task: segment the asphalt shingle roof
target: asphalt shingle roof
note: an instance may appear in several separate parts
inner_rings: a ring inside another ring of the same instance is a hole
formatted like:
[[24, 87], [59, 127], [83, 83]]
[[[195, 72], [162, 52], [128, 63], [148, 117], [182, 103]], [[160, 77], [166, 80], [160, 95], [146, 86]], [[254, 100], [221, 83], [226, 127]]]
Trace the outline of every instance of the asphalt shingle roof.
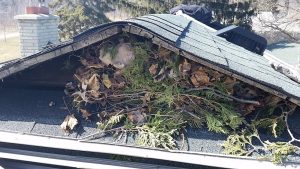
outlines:
[[214, 64], [224, 69], [250, 79], [267, 86], [277, 91], [279, 91], [287, 95], [300, 99], [300, 85], [282, 74], [276, 71], [269, 65], [267, 60], [263, 57], [247, 50], [241, 47], [231, 43], [220, 37], [214, 35], [214, 33], [197, 23], [180, 16], [165, 14], [159, 14], [157, 15], [150, 15], [128, 20], [131, 22], [140, 26], [172, 42], [179, 49], [186, 51]]
[[[130, 25], [134, 25], [148, 31], [166, 41], [181, 50], [192, 54], [197, 57], [223, 69], [266, 86], [287, 96], [300, 101], [300, 85], [282, 74], [276, 71], [270, 66], [265, 58], [249, 51], [241, 47], [231, 43], [222, 38], [217, 36], [212, 32], [198, 23], [182, 16], [166, 14], [155, 14], [118, 22], [114, 22], [98, 26], [84, 32], [72, 39], [74, 40], [58, 45], [58, 46], [28, 57], [28, 58], [39, 57], [41, 54], [53, 51], [80, 41], [88, 36], [92, 36], [96, 33], [106, 30], [115, 25], [123, 27]], [[14, 65], [14, 63], [19, 63], [26, 60], [26, 58], [8, 64], [8, 65], [0, 65], [0, 72]]]

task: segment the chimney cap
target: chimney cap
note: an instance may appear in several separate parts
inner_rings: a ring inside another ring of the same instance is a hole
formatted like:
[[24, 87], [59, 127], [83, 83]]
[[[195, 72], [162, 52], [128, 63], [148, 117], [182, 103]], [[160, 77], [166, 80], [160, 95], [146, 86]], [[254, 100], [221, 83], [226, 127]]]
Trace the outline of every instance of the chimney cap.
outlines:
[[34, 6], [29, 6], [27, 7], [26, 8], [26, 14], [44, 14], [48, 15], [49, 13], [49, 8], [44, 6], [38, 6], [40, 7]]

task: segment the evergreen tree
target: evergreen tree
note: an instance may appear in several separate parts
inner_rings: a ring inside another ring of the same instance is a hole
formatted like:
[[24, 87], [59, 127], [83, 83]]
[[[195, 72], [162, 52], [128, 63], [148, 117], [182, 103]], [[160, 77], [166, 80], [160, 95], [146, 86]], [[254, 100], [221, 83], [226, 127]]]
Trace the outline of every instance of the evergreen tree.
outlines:
[[229, 0], [103, 0], [99, 1], [95, 0], [55, 0], [50, 7], [54, 8], [56, 10], [56, 14], [60, 17], [60, 26], [61, 34], [64, 39], [67, 39], [89, 28], [102, 23], [110, 21], [105, 15], [105, 11], [106, 12], [113, 10], [117, 8], [129, 13], [133, 16], [140, 16], [148, 14], [159, 13], [169, 13], [169, 9], [177, 5], [182, 4], [199, 4], [203, 3], [207, 4], [211, 7], [214, 12], [214, 16], [215, 20], [220, 22], [226, 25], [230, 24], [234, 24], [250, 28], [251, 22], [250, 17], [254, 14], [254, 10], [250, 2], [247, 0], [232, 2]]
[[104, 13], [111, 10], [110, 5], [109, 7], [110, 2], [94, 0], [71, 0], [73, 1], [65, 0], [56, 0], [48, 6], [52, 7], [51, 8], [55, 9], [56, 13], [60, 18], [60, 22], [59, 27], [61, 34], [62, 39], [68, 39], [79, 33], [92, 27], [109, 21], [109, 20]]
[[214, 12], [214, 16], [215, 20], [223, 24], [228, 25], [233, 24], [245, 27], [249, 29], [251, 28], [251, 18], [254, 14], [255, 10], [251, 3], [252, 1], [245, 0], [241, 1], [232, 2], [229, 0], [168, 0], [164, 1], [156, 0], [130, 0], [132, 1], [124, 0], [119, 0], [118, 7], [125, 10], [131, 12], [135, 16], [140, 16], [151, 13], [168, 13], [171, 8], [177, 5], [182, 4], [199, 4], [203, 3], [210, 6]]

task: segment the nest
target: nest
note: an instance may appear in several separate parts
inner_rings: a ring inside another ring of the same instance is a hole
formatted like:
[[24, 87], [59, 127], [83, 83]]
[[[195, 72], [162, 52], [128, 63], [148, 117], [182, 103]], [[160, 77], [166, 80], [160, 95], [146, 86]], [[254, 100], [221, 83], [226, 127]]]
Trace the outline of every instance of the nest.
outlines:
[[[137, 39], [133, 37], [127, 36], [118, 39], [104, 42], [94, 49], [95, 55], [84, 53], [81, 57], [82, 66], [77, 68], [73, 81], [66, 84], [65, 93], [72, 101], [72, 105], [67, 105], [75, 109], [75, 113], [79, 113], [86, 120], [94, 120], [100, 131], [83, 139], [87, 140], [112, 134], [117, 140], [126, 139], [128, 135], [135, 135], [136, 144], [147, 147], [169, 149], [181, 149], [185, 143], [185, 131], [187, 127], [194, 128], [207, 127], [211, 131], [228, 135], [228, 140], [223, 144], [225, 154], [246, 156], [251, 155], [255, 152], [277, 163], [281, 163], [286, 156], [295, 152], [300, 148], [292, 144], [298, 141], [290, 132], [287, 121], [289, 115], [296, 109], [296, 105], [234, 78], [178, 55], [164, 48], [152, 44], [144, 39]], [[261, 139], [259, 133], [261, 129], [277, 139], [283, 132], [288, 131], [292, 139], [287, 142], [271, 142]], [[74, 115], [70, 114], [61, 126], [66, 132], [70, 132], [78, 124]], [[260, 146], [253, 144], [253, 140], [258, 140]], [[177, 140], [181, 140], [181, 146]]]

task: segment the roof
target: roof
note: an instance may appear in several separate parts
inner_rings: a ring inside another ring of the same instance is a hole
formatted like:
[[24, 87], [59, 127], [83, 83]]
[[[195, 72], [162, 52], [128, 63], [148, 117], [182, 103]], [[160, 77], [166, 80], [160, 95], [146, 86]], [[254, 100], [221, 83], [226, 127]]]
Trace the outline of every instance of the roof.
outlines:
[[166, 14], [155, 14], [118, 22], [114, 22], [101, 25], [84, 32], [77, 36], [71, 41], [63, 43], [34, 55], [0, 66], [0, 80], [9, 75], [25, 69], [39, 63], [59, 56], [72, 51], [77, 50], [94, 43], [98, 42], [123, 31], [149, 38], [155, 43], [163, 46], [193, 60], [212, 68], [237, 78], [238, 79], [281, 97], [287, 99], [291, 98], [293, 102], [300, 104], [300, 84], [293, 81], [284, 75], [276, 71], [270, 66], [265, 58], [229, 42], [222, 38], [217, 36], [212, 32], [200, 24], [194, 21], [181, 16]]
[[[177, 51], [183, 55], [218, 70], [224, 71], [240, 78], [245, 77], [243, 80], [249, 83], [256, 82], [262, 83], [254, 77], [247, 76], [242, 72], [235, 71], [229, 66], [221, 65], [223, 58], [229, 63], [234, 59], [229, 52], [236, 52], [241, 51], [247, 53], [247, 55], [239, 54], [247, 58], [254, 54], [255, 58], [260, 61], [265, 60], [263, 57], [244, 50], [244, 49], [230, 43], [221, 38], [214, 36], [211, 32], [200, 25], [178, 16], [168, 15], [151, 15], [143, 17], [121, 22], [116, 22], [102, 25], [91, 29], [75, 37], [69, 41], [46, 49], [34, 55], [28, 57], [5, 63], [0, 66], [0, 79], [4, 79], [9, 76], [43, 62], [83, 48], [92, 44], [98, 42], [123, 31], [138, 34], [152, 39], [154, 43], [171, 46], [164, 46], [172, 50], [181, 49]], [[79, 139], [97, 131], [95, 126], [88, 121], [81, 121], [83, 128], [79, 128], [77, 132], [67, 136], [62, 132], [59, 126], [68, 112], [61, 108], [65, 106], [61, 101], [64, 94], [62, 91], [42, 90], [43, 89], [36, 90], [12, 88], [14, 90], [1, 89], [1, 82], [0, 84], [0, 105], [1, 109], [0, 118], [0, 131], [13, 131], [19, 133], [18, 136], [10, 133], [11, 137], [1, 137], [1, 142], [10, 141], [14, 143], [26, 142], [36, 146], [49, 146], [48, 141], [55, 148], [71, 148], [64, 145], [71, 145], [68, 138]], [[88, 146], [83, 146], [82, 142], [73, 141], [76, 145], [76, 150], [85, 151], [91, 151], [85, 147], [90, 147], [92, 150], [104, 153], [116, 152], [120, 155], [124, 155], [149, 158], [192, 163], [231, 168], [236, 168], [240, 162], [246, 163], [249, 168], [262, 165], [276, 168], [278, 167], [262, 161], [255, 161], [252, 159], [227, 156], [217, 155], [221, 150], [221, 145], [226, 138], [225, 136], [209, 132], [204, 129], [197, 130], [187, 130], [189, 149], [193, 152], [177, 151], [170, 152], [157, 150], [151, 150], [147, 153], [139, 148], [129, 147], [123, 145], [122, 147], [106, 144], [95, 144]], [[291, 128], [299, 134], [298, 122], [300, 117], [300, 112], [294, 114], [290, 122]], [[49, 136], [41, 141], [34, 141], [37, 137], [30, 139], [26, 135], [28, 134]], [[105, 137], [90, 142], [112, 143], [113, 137]], [[69, 144], [60, 144], [52, 137], [63, 137]], [[151, 22], [151, 18], [161, 21], [169, 22], [169, 25], [161, 24], [155, 24]], [[291, 160], [294, 161], [293, 167], [300, 163], [298, 156]], [[57, 105], [50, 107], [48, 106], [52, 100]], [[257, 61], [248, 60], [249, 62], [255, 65]], [[269, 87], [273, 88], [274, 83], [270, 83]], [[172, 18], [179, 21], [172, 23]], [[237, 64], [241, 62], [240, 60], [234, 60]], [[20, 140], [19, 136], [23, 137], [24, 135], [24, 140]], [[176, 28], [176, 24], [183, 26]], [[282, 89], [278, 92], [287, 92]], [[224, 46], [218, 44], [224, 42]], [[240, 57], [236, 53], [235, 58]], [[175, 26], [176, 30], [170, 29]], [[223, 161], [219, 156], [224, 157]], [[229, 50], [227, 53], [223, 50]], [[236, 161], [238, 159], [244, 161]], [[263, 85], [262, 88], [268, 85]], [[251, 161], [254, 161], [250, 166]], [[159, 18], [166, 17], [166, 19]]]
[[273, 43], [267, 47], [272, 53], [275, 56], [289, 64], [294, 65], [300, 64], [300, 43], [291, 43], [282, 41], [282, 42]]

